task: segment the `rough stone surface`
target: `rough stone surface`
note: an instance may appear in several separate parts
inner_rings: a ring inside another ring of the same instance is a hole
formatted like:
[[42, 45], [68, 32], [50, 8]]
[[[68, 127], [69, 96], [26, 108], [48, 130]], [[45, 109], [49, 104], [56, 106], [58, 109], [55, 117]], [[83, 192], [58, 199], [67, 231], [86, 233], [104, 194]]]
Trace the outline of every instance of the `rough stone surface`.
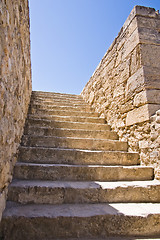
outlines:
[[[15, 179], [9, 187], [7, 207], [3, 214], [3, 219], [0, 226], [0, 238], [7, 240], [21, 239], [44, 240], [63, 238], [88, 239], [113, 238], [109, 236], [116, 236], [120, 239], [127, 235], [127, 240], [129, 236], [160, 237], [160, 182], [154, 180], [154, 165], [156, 177], [160, 179], [159, 159], [160, 105], [159, 89], [160, 67], [158, 60], [160, 44], [159, 38], [160, 16], [154, 9], [136, 6], [133, 10], [110, 48], [82, 93], [83, 97], [93, 106], [92, 110], [84, 102], [80, 96], [54, 93], [33, 92], [27, 121], [19, 152], [19, 161], [15, 167], [14, 175]], [[4, 208], [7, 191], [7, 186], [11, 178], [12, 169], [16, 159], [16, 151], [22, 132], [31, 92], [28, 9], [28, 0], [12, 2], [8, 0], [0, 3], [1, 8], [2, 26], [1, 46], [2, 50], [2, 66], [0, 70], [2, 74], [1, 109], [1, 132], [2, 152], [1, 183], [0, 206], [0, 215]], [[131, 151], [139, 151], [142, 163], [150, 166], [133, 166], [139, 164], [138, 154]], [[120, 142], [105, 120], [118, 132]], [[103, 140], [104, 130], [108, 131]], [[94, 108], [98, 114], [93, 113]], [[129, 154], [128, 149], [127, 140], [129, 144]], [[17, 38], [16, 31], [19, 33]]]
[[[23, 131], [24, 124], [28, 109], [28, 105], [30, 100], [31, 88], [31, 75], [30, 52], [29, 18], [28, 1], [26, 0], [21, 1], [19, 0], [14, 1], [10, 0], [2, 0], [0, 3], [0, 60], [1, 64], [0, 69], [0, 198], [1, 206], [5, 203], [4, 199], [6, 189], [12, 177], [12, 170], [16, 160], [16, 155], [17, 151]], [[0, 217], [2, 212], [3, 206], [0, 209]]]
[[43, 204], [44, 202], [47, 204], [82, 203], [104, 203], [108, 202], [113, 203], [121, 202], [122, 203], [137, 202], [142, 203], [153, 202], [160, 202], [160, 181], [156, 180], [152, 181], [113, 182], [103, 182], [95, 181], [85, 182], [77, 181], [73, 182], [65, 181], [45, 181], [39, 180], [35, 181], [31, 180], [14, 180], [10, 186], [9, 190], [8, 199], [11, 201], [18, 202], [24, 204], [30, 202], [38, 204]]
[[[84, 88], [81, 94], [86, 101], [103, 117], [104, 117], [113, 130], [117, 132], [121, 140], [128, 141], [129, 147], [129, 151], [133, 152], [134, 151], [140, 152], [141, 160], [142, 163], [147, 165], [152, 164], [153, 160], [149, 159], [149, 155], [151, 156], [152, 148], [147, 152], [146, 148], [142, 147], [142, 142], [148, 142], [149, 145], [151, 131], [150, 118], [160, 107], [160, 64], [158, 60], [160, 53], [160, 40], [159, 36], [160, 22], [160, 14], [152, 8], [136, 6], [132, 11], [117, 37], [103, 58], [89, 81]], [[152, 155], [156, 155], [154, 150]], [[153, 147], [156, 148], [156, 143]]]
[[155, 237], [160, 235], [160, 230], [158, 222], [160, 221], [160, 204], [136, 204], [132, 203], [110, 204], [69, 204], [57, 205], [35, 204], [24, 205], [18, 204], [14, 205], [12, 202], [5, 213], [6, 222], [3, 222], [3, 230], [6, 231], [5, 240], [10, 240], [10, 233], [12, 230], [12, 240], [31, 239], [35, 240], [38, 239], [42, 240], [45, 239], [53, 239], [80, 238], [84, 239], [88, 237], [92, 239], [101, 238], [108, 239], [108, 236], [113, 236], [118, 235], [119, 237], [124, 236], [147, 236], [145, 237], [153, 236]]
[[[94, 111], [88, 109], [89, 116], [84, 110], [84, 99], [78, 100], [83, 109], [78, 106], [81, 117], [77, 118], [77, 122], [72, 122], [74, 115], [72, 109], [78, 96], [67, 96], [68, 100], [65, 99], [62, 94], [52, 94], [33, 92], [31, 100], [30, 111], [34, 110], [31, 119], [29, 114], [26, 123], [24, 134], [19, 151], [18, 161], [15, 166], [14, 173], [14, 179], [10, 185], [8, 191], [8, 196], [7, 207], [3, 214], [2, 222], [0, 226], [0, 235], [4, 240], [17, 239], [31, 240], [68, 239], [115, 239], [111, 237], [117, 236], [120, 239], [127, 235], [127, 238], [131, 236], [160, 236], [160, 196], [159, 192], [160, 186], [160, 181], [154, 179], [154, 167], [140, 166], [139, 158], [139, 154], [128, 152], [126, 143], [121, 141], [112, 139], [112, 132], [107, 124], [94, 122], [90, 123], [88, 122]], [[46, 104], [44, 110], [45, 121], [42, 117], [40, 107], [35, 109], [34, 99], [38, 103], [36, 104], [44, 107], [44, 102], [48, 101], [50, 97], [50, 105], [58, 104], [57, 112], [59, 112], [65, 102], [68, 109], [68, 115], [64, 107], [64, 115], [68, 116], [68, 120], [62, 122], [56, 118], [56, 129], [54, 120], [46, 120], [54, 115], [50, 115], [51, 108]], [[105, 128], [109, 138], [103, 139]], [[147, 147], [146, 143], [142, 141], [140, 147]], [[82, 117], [85, 122], [80, 122]], [[40, 126], [45, 122], [45, 127]], [[90, 124], [91, 128], [85, 128]], [[66, 136], [70, 134], [74, 136]]]

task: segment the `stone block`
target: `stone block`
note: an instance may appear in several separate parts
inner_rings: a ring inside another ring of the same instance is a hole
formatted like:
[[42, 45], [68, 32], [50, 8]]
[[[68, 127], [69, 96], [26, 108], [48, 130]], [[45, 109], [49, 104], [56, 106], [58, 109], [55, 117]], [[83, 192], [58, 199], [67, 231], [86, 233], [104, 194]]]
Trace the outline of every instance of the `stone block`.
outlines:
[[121, 31], [123, 30], [124, 31], [133, 21], [136, 16], [136, 18], [140, 16], [141, 16], [149, 18], [159, 19], [160, 17], [160, 15], [156, 12], [154, 8], [139, 6], [138, 5], [134, 7], [130, 14], [125, 22]]
[[135, 29], [135, 30], [128, 39], [127, 38], [123, 46], [122, 51], [122, 61], [124, 61], [124, 60], [135, 48], [139, 43], [139, 38], [138, 29]]
[[131, 111], [127, 113], [126, 124], [126, 126], [129, 126], [137, 123], [141, 123], [147, 121], [149, 121], [150, 117], [159, 109], [160, 109], [160, 105], [150, 104], [146, 104], [138, 108], [136, 108]]
[[124, 44], [127, 38], [129, 38], [136, 29], [137, 27], [137, 21], [135, 17], [133, 20], [133, 21], [128, 24], [129, 25], [125, 27], [127, 28], [122, 28], [122, 30], [119, 35], [118, 37], [118, 41], [117, 50], [120, 51]]
[[144, 28], [140, 27], [138, 29], [140, 43], [151, 44], [160, 44], [160, 38], [159, 29]]
[[141, 44], [141, 64], [144, 66], [155, 68], [160, 68], [160, 61], [156, 61], [159, 59], [160, 59], [160, 45], [143, 44]]
[[154, 19], [156, 18], [148, 18], [141, 16], [137, 16], [137, 27], [140, 28], [155, 29], [159, 30], [160, 28], [160, 18]]
[[145, 90], [135, 95], [134, 100], [134, 106], [137, 107], [144, 105], [146, 102], [147, 104], [147, 100], [146, 91]]
[[150, 18], [150, 17], [159, 19], [160, 18], [160, 14], [158, 14], [158, 12], [153, 8], [141, 6], [136, 5], [138, 6], [135, 6], [133, 10], [132, 10], [134, 14], [134, 16], [139, 16], [137, 15], [142, 16], [149, 18]]
[[125, 96], [128, 101], [131, 97], [132, 97], [137, 93], [141, 91], [144, 87], [144, 74], [143, 67], [141, 68], [134, 74], [128, 79], [125, 92]]
[[121, 84], [121, 85], [116, 87], [113, 94], [113, 98], [115, 98], [125, 94], [125, 89], [123, 84]]
[[150, 90], [146, 90], [147, 99], [147, 103], [158, 104], [160, 104], [160, 90], [156, 89], [148, 89]]
[[134, 106], [138, 107], [147, 103], [154, 104], [160, 104], [160, 90], [154, 89], [147, 89], [135, 95], [134, 100]]
[[148, 66], [144, 66], [143, 69], [144, 69], [145, 83], [145, 88], [154, 89], [160, 89], [160, 69], [156, 67]]
[[129, 64], [129, 76], [132, 76], [135, 72], [139, 71], [138, 70], [141, 66], [141, 58], [140, 45], [138, 44], [137, 46], [132, 52], [129, 56], [129, 62], [128, 60]]
[[120, 106], [119, 105], [120, 112], [121, 114], [126, 113], [130, 111], [134, 108], [133, 105], [133, 101], [131, 100], [125, 103]]

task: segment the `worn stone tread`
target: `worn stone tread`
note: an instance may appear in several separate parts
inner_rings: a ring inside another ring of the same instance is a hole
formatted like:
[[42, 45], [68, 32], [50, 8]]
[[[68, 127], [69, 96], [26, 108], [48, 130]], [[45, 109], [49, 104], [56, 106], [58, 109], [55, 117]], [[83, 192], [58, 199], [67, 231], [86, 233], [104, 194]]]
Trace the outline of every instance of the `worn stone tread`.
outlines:
[[82, 189], [90, 188], [99, 189], [113, 189], [121, 187], [123, 188], [132, 187], [144, 187], [149, 188], [153, 186], [159, 186], [160, 188], [160, 182], [159, 180], [143, 181], [130, 181], [112, 182], [88, 181], [47, 181], [39, 180], [35, 181], [31, 180], [22, 180], [14, 179], [12, 183], [9, 185], [12, 187], [32, 187], [36, 186], [43, 187], [57, 187], [57, 188], [61, 187], [65, 188]]
[[107, 139], [118, 140], [118, 136], [116, 132], [111, 131], [107, 130], [96, 130], [78, 129], [57, 128], [51, 127], [43, 127], [29, 126], [25, 128], [24, 133], [24, 134], [29, 135], [49, 136], [66, 137], [86, 138]]
[[160, 203], [160, 181], [146, 181], [108, 182], [91, 181], [87, 182], [75, 181], [47, 181], [39, 180], [35, 181], [31, 180], [14, 180], [11, 184], [9, 188], [8, 199], [10, 201], [16, 201], [22, 203], [26, 203], [30, 202], [35, 203], [58, 204], [75, 203], [103, 203], [107, 202], [114, 203], [130, 203], [139, 202], [137, 203], [155, 202]]
[[95, 216], [112, 215], [133, 216], [137, 217], [138, 216], [145, 217], [149, 216], [153, 214], [157, 214], [160, 218], [160, 203], [112, 203], [108, 204], [106, 203], [100, 204], [102, 203], [96, 204], [67, 204], [61, 205], [35, 204], [29, 204], [23, 205], [16, 203], [12, 202], [8, 202], [7, 208], [4, 213], [4, 217], [15, 216], [20, 217], [18, 216], [33, 217], [31, 218], [43, 216], [42, 215], [49, 218], [53, 217], [57, 217], [61, 216], [66, 217], [88, 217]]
[[72, 102], [73, 101], [68, 102], [62, 101], [64, 102], [59, 101], [45, 100], [35, 100], [37, 99], [33, 100], [31, 99], [30, 103], [32, 104], [30, 105], [34, 104], [38, 104], [47, 105], [45, 106], [50, 105], [63, 106], [70, 107], [68, 106], [81, 108], [88, 107], [89, 107], [88, 104], [84, 103], [80, 103]]
[[76, 111], [90, 112], [94, 112], [94, 111], [89, 105], [76, 107], [77, 106], [68, 106], [58, 105], [54, 105], [54, 103], [47, 104], [39, 103], [40, 104], [31, 103], [29, 108], [32, 109], [42, 109], [43, 111], [43, 109], [47, 110], [45, 109], [49, 110], [47, 109], [55, 110]]
[[27, 119], [27, 124], [35, 126], [41, 126], [56, 127], [54, 126], [61, 128], [68, 128], [73, 129], [71, 128], [78, 129], [97, 130], [110, 130], [111, 128], [108, 124], [104, 123], [97, 123], [83, 122], [64, 121], [59, 121], [46, 119], [32, 118], [31, 115], [29, 119]]
[[68, 103], [74, 104], [87, 105], [87, 104], [83, 98], [74, 98], [70, 97], [56, 96], [32, 96], [31, 101], [47, 102], [49, 101], [50, 102], [59, 102], [63, 104], [64, 103], [70, 104]]
[[84, 138], [67, 137], [47, 136], [27, 135], [23, 135], [21, 143], [21, 145], [26, 146], [34, 146], [51, 147], [74, 148], [79, 149], [98, 150], [106, 150], [115, 151], [113, 150], [122, 151], [126, 151], [128, 150], [128, 146], [127, 142], [121, 142], [117, 140], [108, 139], [104, 139]]
[[45, 109], [35, 109], [31, 108], [29, 112], [31, 114], [38, 114], [39, 116], [43, 115], [50, 116], [52, 115], [57, 116], [55, 115], [62, 116], [71, 116], [78, 117], [76, 116], [85, 117], [98, 117], [99, 115], [98, 113], [89, 111], [75, 111], [61, 110]]
[[139, 155], [138, 153], [134, 153], [119, 151], [90, 150], [76, 149], [51, 148], [37, 147], [20, 146], [19, 149], [19, 161], [25, 162], [40, 163], [59, 163], [66, 164], [64, 163], [73, 164], [83, 164], [116, 165], [130, 165], [128, 166], [140, 164]]
[[55, 92], [51, 92], [37, 91], [32, 91], [32, 97], [37, 96], [42, 96], [40, 95], [47, 96], [61, 96], [65, 98], [68, 97], [74, 98], [78, 98], [82, 99], [82, 96], [81, 95], [73, 94], [63, 93]]
[[32, 92], [32, 99], [36, 98], [37, 99], [41, 98], [46, 99], [46, 98], [49, 99], [47, 98], [51, 99], [49, 98], [53, 99], [57, 99], [64, 100], [62, 99], [67, 100], [65, 99], [69, 100], [67, 99], [74, 101], [74, 100], [81, 101], [85, 102], [85, 101], [81, 95], [64, 94], [58, 93], [60, 94], [56, 93], [52, 93], [54, 94], [48, 93], [44, 94], [46, 93], [41, 94], [43, 93], [39, 94], [35, 93]]
[[15, 167], [14, 176], [15, 178], [26, 179], [33, 179], [54, 180], [85, 181], [126, 181], [152, 180], [154, 176], [154, 172], [152, 167], [134, 166], [113, 166], [91, 165], [78, 165], [56, 164], [44, 164], [26, 163], [18, 162]]
[[[6, 233], [6, 239], [22, 239], [24, 238], [36, 240], [37, 238], [42, 240], [44, 239], [73, 238], [91, 238], [113, 236], [117, 235], [120, 236], [147, 236], [160, 236], [160, 204], [148, 203], [123, 203], [101, 204], [65, 204], [61, 205], [41, 204], [32, 204], [22, 205], [17, 203], [9, 202], [7, 205], [7, 209], [4, 211], [2, 224], [4, 229], [9, 229]], [[14, 231], [10, 230], [14, 227]], [[32, 229], [32, 231], [28, 231], [28, 229]]]
[[75, 116], [66, 116], [52, 115], [48, 115], [42, 114], [44, 115], [40, 114], [42, 115], [34, 114], [28, 114], [28, 119], [33, 118], [45, 119], [49, 120], [64, 121], [77, 122], [96, 123], [100, 123], [104, 124], [106, 123], [105, 119], [96, 117], [91, 117]]
[[36, 96], [32, 96], [32, 99], [41, 100], [45, 100], [43, 101], [48, 100], [54, 101], [55, 100], [64, 102], [62, 101], [70, 101], [75, 102], [86, 103], [84, 99], [81, 97], [74, 97], [68, 96], [58, 95], [60, 96], [56, 95], [53, 96], [49, 95], [45, 95], [47, 96], [42, 95], [38, 95]]

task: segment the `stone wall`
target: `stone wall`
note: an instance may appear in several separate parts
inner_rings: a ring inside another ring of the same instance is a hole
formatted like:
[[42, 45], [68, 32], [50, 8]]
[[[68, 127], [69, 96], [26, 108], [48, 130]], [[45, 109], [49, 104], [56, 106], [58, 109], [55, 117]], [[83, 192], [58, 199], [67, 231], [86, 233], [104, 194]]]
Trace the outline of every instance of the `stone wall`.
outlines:
[[0, 70], [0, 218], [5, 205], [5, 201], [8, 183], [11, 181], [13, 167], [16, 161], [16, 155], [22, 134], [31, 94], [31, 73], [30, 48], [29, 14], [28, 0], [1, 0], [0, 3], [0, 63], [1, 61]]
[[111, 126], [113, 130], [117, 131], [121, 140], [127, 140], [129, 144], [129, 151], [139, 151], [140, 153], [142, 164], [148, 165], [152, 164], [150, 155], [146, 150], [146, 144], [149, 146], [151, 127], [150, 117], [160, 108], [160, 28], [160, 14], [152, 8], [143, 7], [139, 6], [135, 6], [123, 26], [119, 34], [110, 47], [92, 76], [84, 88], [81, 94], [86, 101], [90, 103], [95, 110], [100, 113], [100, 116], [105, 117], [107, 121]]

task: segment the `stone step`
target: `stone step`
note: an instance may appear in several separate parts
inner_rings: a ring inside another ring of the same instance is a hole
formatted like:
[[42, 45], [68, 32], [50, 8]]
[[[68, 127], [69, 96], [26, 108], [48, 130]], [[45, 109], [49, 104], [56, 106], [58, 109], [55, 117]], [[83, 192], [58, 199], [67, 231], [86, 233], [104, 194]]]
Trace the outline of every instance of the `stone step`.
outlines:
[[65, 98], [57, 97], [50, 97], [46, 96], [48, 97], [33, 97], [30, 99], [34, 101], [34, 100], [43, 102], [44, 100], [44, 102], [48, 101], [55, 102], [65, 103], [78, 104], [86, 105], [86, 102], [82, 99]]
[[68, 181], [136, 181], [153, 180], [154, 175], [154, 171], [152, 167], [134, 166], [113, 166], [91, 165], [78, 165], [56, 164], [43, 164], [27, 163], [17, 162], [14, 171], [14, 177], [18, 179], [35, 180], [50, 180], [55, 181], [59, 180]]
[[51, 136], [37, 136], [31, 135], [33, 136], [27, 135], [23, 135], [21, 143], [22, 146], [29, 146], [34, 147], [34, 146], [59, 148], [71, 148], [78, 149], [95, 150], [99, 150], [118, 151], [126, 151], [128, 150], [128, 146], [127, 142], [121, 142], [117, 140], [104, 139], [84, 138], [61, 137]]
[[108, 124], [104, 123], [103, 124], [101, 123], [78, 122], [61, 121], [51, 120], [35, 118], [31, 118], [31, 115], [30, 117], [26, 122], [26, 126], [30, 125], [34, 126], [45, 127], [51, 127], [62, 128], [73, 129], [96, 130], [111, 130], [111, 128]]
[[9, 188], [8, 196], [8, 200], [24, 204], [28, 203], [45, 204], [58, 204], [75, 203], [73, 204], [82, 203], [131, 203], [145, 203], [149, 202], [156, 203], [160, 203], [160, 181], [156, 180], [152, 181], [112, 182], [98, 182], [100, 181], [92, 182], [85, 182], [53, 181], [19, 180], [14, 180], [11, 184]]
[[85, 138], [90, 138], [103, 139], [107, 139], [118, 140], [118, 135], [114, 132], [113, 132], [106, 130], [107, 131], [101, 130], [89, 130], [77, 129], [57, 128], [43, 127], [39, 127], [29, 126], [25, 128], [24, 133], [26, 135], [32, 135], [45, 136], [49, 136], [66, 137]]
[[[81, 106], [85, 106], [87, 105], [84, 101], [80, 100], [82, 101], [71, 100], [63, 99], [65, 100], [57, 99], [46, 98], [42, 99], [44, 98], [41, 98], [37, 99], [33, 99], [33, 103], [35, 100], [41, 103], [45, 102], [49, 103], [47, 102], [51, 102], [53, 104], [58, 104], [56, 105], [60, 104], [62, 107], [64, 103], [64, 105], [73, 106], [77, 105]], [[32, 99], [31, 102], [32, 104]]]
[[104, 124], [106, 123], [105, 119], [100, 118], [96, 117], [91, 117], [71, 116], [67, 116], [51, 115], [47, 115], [43, 114], [45, 115], [32, 114], [28, 114], [28, 118], [30, 119], [30, 118], [34, 119], [32, 118], [39, 119], [44, 119], [58, 121], [64, 121], [77, 122], [94, 123], [99, 123]]
[[96, 238], [100, 239], [101, 237], [105, 239], [108, 236], [134, 236], [138, 237], [143, 236], [149, 237], [150, 236], [160, 236], [160, 204], [154, 203], [128, 203], [96, 204], [64, 204], [60, 205], [42, 204], [16, 204], [13, 202], [9, 202], [3, 216], [1, 227], [1, 238], [5, 236], [5, 240], [20, 240], [37, 239], [41, 240], [48, 239], [82, 238], [83, 239], [87, 237], [92, 239]]
[[55, 101], [49, 100], [45, 99], [47, 100], [39, 99], [31, 99], [31, 105], [33, 104], [48, 105], [64, 106], [79, 107], [79, 108], [84, 107], [90, 107], [89, 105], [84, 102], [85, 103], [76, 103], [72, 101], [67, 102], [65, 101], [61, 102], [63, 101]]
[[137, 165], [140, 163], [139, 159], [139, 155], [138, 153], [134, 153], [115, 151], [98, 151], [84, 150], [70, 149], [54, 148], [32, 147], [26, 147], [20, 146], [19, 148], [19, 152], [18, 161], [28, 162], [33, 163], [52, 163], [57, 164], [55, 163], [64, 164], [88, 164], [92, 165], [96, 164], [101, 165]]
[[58, 110], [73, 111], [78, 111], [89, 112], [93, 112], [93, 109], [89, 106], [79, 106], [81, 107], [67, 106], [59, 105], [59, 106], [52, 104], [31, 104], [30, 107], [30, 109], [36, 109], [40, 110], [38, 109], [47, 110], [53, 110], [60, 111]]
[[39, 96], [45, 97], [49, 97], [47, 96], [52, 97], [57, 97], [64, 98], [83, 99], [81, 95], [71, 94], [62, 93], [50, 92], [46, 92], [32, 91], [32, 97], [41, 97]]
[[92, 112], [75, 111], [61, 110], [56, 110], [40, 109], [33, 109], [33, 108], [29, 110], [29, 114], [34, 114], [39, 116], [43, 115], [42, 116], [46, 115], [45, 116], [51, 115], [58, 116], [56, 115], [61, 116], [73, 116], [78, 117], [76, 116], [85, 117], [96, 117], [96, 119], [99, 115], [98, 113]]

